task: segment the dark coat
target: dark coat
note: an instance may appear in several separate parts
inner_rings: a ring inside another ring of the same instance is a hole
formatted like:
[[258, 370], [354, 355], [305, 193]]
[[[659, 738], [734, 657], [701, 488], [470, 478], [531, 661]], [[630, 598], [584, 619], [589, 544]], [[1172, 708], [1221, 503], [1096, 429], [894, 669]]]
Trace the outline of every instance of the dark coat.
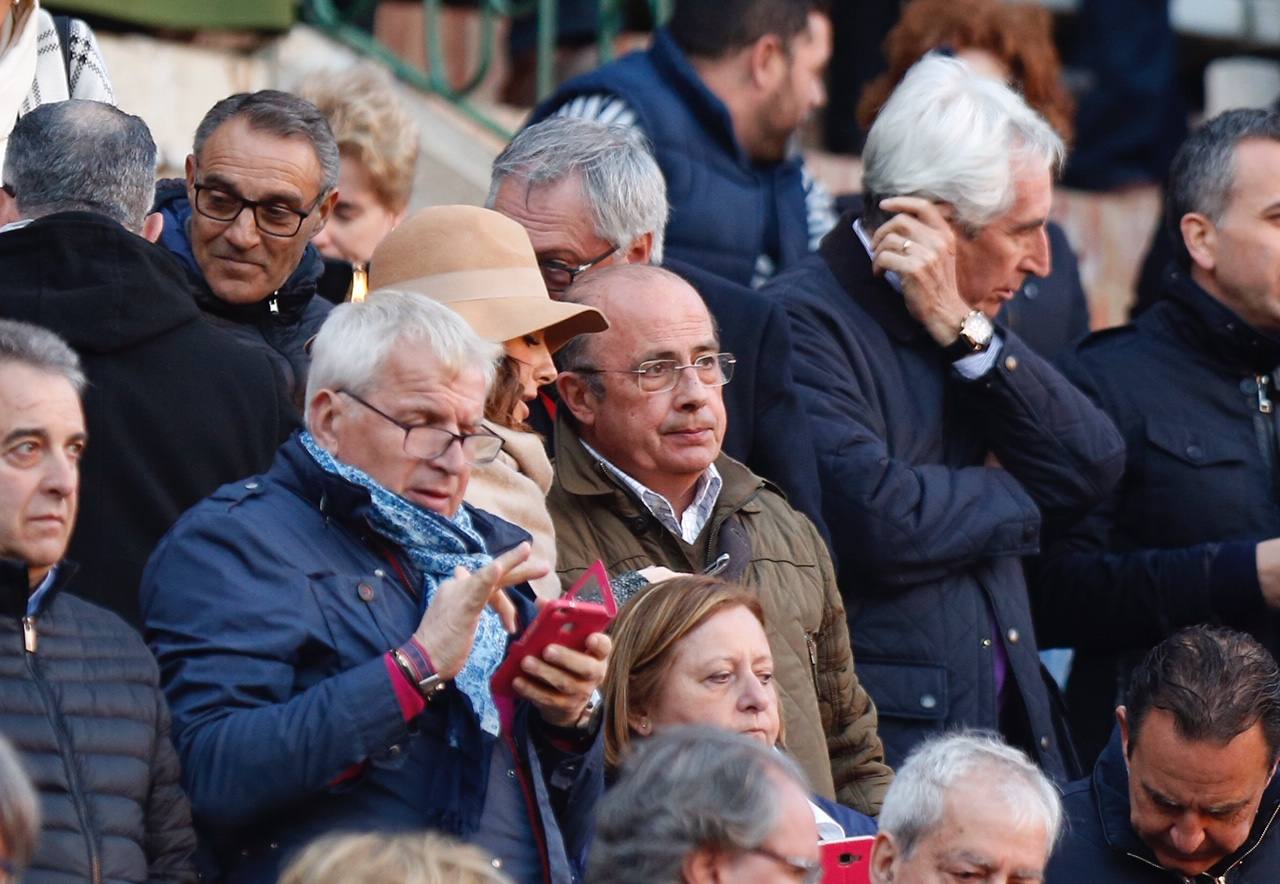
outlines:
[[1129, 326], [1092, 335], [1063, 364], [1064, 372], [1111, 416], [1127, 441], [1126, 474], [1114, 493], [1083, 521], [1053, 527], [1046, 553], [1031, 579], [1037, 622], [1044, 644], [1079, 648], [1068, 691], [1073, 721], [1087, 751], [1095, 755], [1105, 743], [1128, 665], [1107, 652], [1142, 652], [1181, 626], [1209, 621], [1251, 632], [1275, 653], [1280, 651], [1280, 619], [1265, 608], [1256, 576], [1255, 543], [1280, 535], [1279, 395], [1276, 386], [1280, 341], [1256, 332], [1181, 272], [1168, 277], [1165, 296]]
[[1150, 849], [1131, 828], [1128, 773], [1123, 756], [1118, 727], [1094, 767], [1091, 776], [1068, 785], [1063, 793], [1064, 829], [1046, 871], [1045, 884], [1194, 884], [1274, 884], [1280, 877], [1280, 781], [1273, 779], [1266, 789], [1248, 837], [1242, 846], [1207, 872], [1192, 879], [1160, 867]]
[[529, 124], [541, 121], [578, 96], [606, 94], [621, 98], [636, 115], [638, 124], [650, 140], [667, 185], [671, 214], [665, 233], [666, 254], [746, 286], [759, 274], [758, 257], [767, 254], [776, 269], [788, 267], [810, 252], [803, 163], [799, 156], [766, 166], [753, 163], [738, 142], [727, 106], [703, 84], [692, 64], [665, 29], [659, 27], [648, 50], [636, 52], [565, 83], [533, 112]]
[[61, 212], [0, 236], [0, 317], [37, 323], [61, 335], [79, 353], [89, 384], [83, 398], [90, 442], [81, 469], [80, 513], [69, 553], [90, 579], [73, 591], [113, 610], [133, 623], [139, 622], [137, 592], [142, 570], [156, 542], [181, 513], [225, 482], [262, 470], [298, 421], [269, 360], [202, 320], [181, 267], [170, 254], [101, 215]]
[[784, 309], [755, 291], [678, 260], [667, 259], [664, 266], [688, 281], [700, 293], [718, 328], [721, 347], [737, 356], [734, 378], [723, 390], [727, 421], [722, 451], [747, 466], [751, 471], [777, 484], [785, 493], [789, 504], [812, 520], [829, 544], [829, 538], [821, 513], [821, 493], [813, 447], [792, 374], [790, 328]]
[[[343, 829], [388, 830], [436, 829], [465, 838], [479, 829], [494, 738], [482, 731], [464, 695], [450, 688], [406, 724], [382, 655], [406, 641], [419, 624], [421, 582], [406, 557], [372, 535], [367, 522], [372, 505], [367, 491], [323, 471], [295, 438], [283, 444], [269, 472], [222, 488], [184, 515], [159, 545], [144, 575], [141, 598], [149, 642], [156, 655], [174, 714], [174, 733], [198, 826], [210, 839], [229, 881], [273, 883], [290, 854], [321, 834]], [[602, 788], [603, 757], [599, 738], [586, 755], [563, 755], [544, 738], [527, 704], [520, 703], [511, 739], [524, 781], [539, 809], [535, 823], [550, 881], [581, 873], [595, 800]], [[474, 509], [475, 527], [495, 554], [528, 539], [526, 532]], [[526, 623], [533, 613], [533, 591], [525, 583], [510, 593]]]
[[[1072, 755], [1054, 692], [1041, 675], [1021, 557], [1037, 552], [1042, 511], [1082, 512], [1106, 495], [1120, 476], [1123, 444], [1111, 421], [1014, 335], [1003, 331], [1004, 351], [990, 373], [969, 383], [952, 370], [945, 354], [908, 314], [902, 296], [872, 272], [871, 260], [845, 216], [813, 256], [777, 278], [764, 292], [781, 300], [792, 320], [795, 374], [817, 446], [826, 517], [842, 567], [842, 583], [860, 676], [876, 703], [888, 760], [895, 765], [928, 733], [956, 725], [996, 729], [1030, 752], [1059, 781], [1074, 775]], [[997, 703], [993, 642], [1001, 642], [1010, 664], [1003, 711]], [[989, 453], [997, 456], [1004, 469], [983, 466]]]
[[116, 615], [62, 591], [76, 566], [63, 562], [34, 619], [34, 652], [25, 651], [23, 622], [29, 589], [25, 564], [7, 560], [0, 563], [0, 730], [14, 745], [41, 799], [42, 827], [37, 853], [24, 879], [29, 884], [196, 881], [192, 857], [195, 846], [189, 806], [180, 786], [178, 760], [169, 736], [169, 714], [158, 685], [157, 665], [139, 635]]
[[318, 283], [324, 272], [323, 260], [312, 243], [307, 245], [298, 266], [279, 289], [269, 297], [251, 304], [230, 304], [215, 296], [208, 286], [192, 252], [188, 229], [192, 208], [187, 198], [185, 180], [168, 179], [158, 182], [154, 209], [164, 216], [164, 226], [159, 243], [178, 258], [186, 272], [198, 306], [213, 323], [227, 329], [243, 342], [264, 352], [273, 359], [290, 399], [301, 409], [310, 358], [304, 346], [319, 330], [333, 305], [317, 294]]

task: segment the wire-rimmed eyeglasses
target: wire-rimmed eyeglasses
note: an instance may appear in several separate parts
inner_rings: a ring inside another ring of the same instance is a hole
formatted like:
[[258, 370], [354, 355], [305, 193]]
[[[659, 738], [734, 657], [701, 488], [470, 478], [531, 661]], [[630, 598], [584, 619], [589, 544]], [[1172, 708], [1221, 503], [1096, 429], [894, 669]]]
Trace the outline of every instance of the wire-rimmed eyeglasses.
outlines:
[[732, 378], [737, 358], [731, 353], [724, 352], [703, 355], [686, 364], [680, 364], [676, 360], [666, 359], [651, 360], [640, 363], [635, 369], [607, 369], [585, 366], [571, 368], [566, 371], [587, 374], [617, 373], [633, 375], [642, 391], [648, 393], [666, 392], [675, 388], [684, 370], [692, 368], [698, 380], [705, 386], [714, 387], [725, 386]]
[[499, 454], [503, 445], [501, 437], [486, 429], [473, 433], [458, 433], [425, 424], [410, 425], [397, 420], [359, 396], [344, 388], [336, 391], [344, 394], [404, 431], [405, 435], [403, 448], [406, 454], [424, 460], [433, 460], [444, 456], [455, 441], [459, 442], [464, 457], [468, 464], [479, 465], [492, 462]]

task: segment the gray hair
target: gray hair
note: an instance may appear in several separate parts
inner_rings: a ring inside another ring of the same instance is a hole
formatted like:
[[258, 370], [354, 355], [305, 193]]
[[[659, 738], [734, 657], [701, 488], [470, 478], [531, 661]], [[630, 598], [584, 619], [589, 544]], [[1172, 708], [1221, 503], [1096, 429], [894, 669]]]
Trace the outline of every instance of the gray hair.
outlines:
[[708, 727], [681, 727], [643, 741], [623, 768], [621, 780], [607, 792], [597, 809], [595, 838], [589, 860], [587, 880], [626, 884], [663, 884], [681, 881], [681, 865], [691, 853], [705, 847], [744, 852], [762, 845], [779, 821], [779, 781], [790, 781], [807, 794], [810, 790], [802, 773], [790, 758], [742, 735]]
[[502, 346], [479, 337], [459, 315], [445, 306], [421, 294], [390, 289], [381, 289], [372, 293], [363, 301], [340, 304], [331, 311], [313, 342], [305, 399], [309, 403], [320, 389], [346, 389], [359, 395], [367, 393], [374, 383], [381, 368], [394, 346], [409, 343], [434, 356], [447, 370], [455, 375], [471, 367], [482, 371], [486, 392], [493, 383], [497, 362], [503, 354]]
[[522, 130], [493, 162], [490, 191], [485, 206], [492, 208], [502, 182], [512, 176], [530, 187], [556, 183], [572, 174], [579, 174], [584, 197], [591, 213], [596, 234], [623, 250], [645, 233], [653, 233], [652, 262], [661, 264], [666, 224], [669, 210], [665, 181], [645, 135], [637, 128], [569, 117], [553, 117]]
[[0, 366], [7, 364], [19, 364], [44, 373], [62, 376], [72, 385], [78, 394], [83, 394], [86, 383], [79, 356], [61, 337], [51, 331], [39, 326], [20, 321], [0, 319]]
[[4, 181], [13, 189], [20, 212], [28, 219], [66, 211], [86, 211], [104, 215], [139, 234], [155, 196], [156, 145], [144, 120], [107, 104], [86, 100], [70, 100], [41, 105], [18, 119], [10, 135], [4, 167]]
[[1030, 822], [1042, 822], [1048, 835], [1046, 854], [1055, 842], [1060, 829], [1062, 814], [1060, 798], [1056, 788], [1023, 752], [1006, 744], [996, 735], [979, 732], [961, 732], [934, 737], [920, 744], [897, 771], [885, 798], [879, 818], [880, 830], [891, 835], [905, 856], [909, 857], [919, 843], [943, 822], [947, 793], [963, 780], [973, 785], [975, 791], [960, 803], [1000, 798], [1011, 815], [1013, 824], [1019, 828]]
[[1047, 167], [1056, 174], [1065, 156], [1065, 146], [1051, 126], [1008, 86], [973, 72], [963, 62], [931, 53], [911, 68], [881, 110], [869, 132], [863, 154], [866, 203], [864, 215], [873, 229], [888, 219], [877, 203], [893, 196], [913, 196], [951, 204], [956, 212], [956, 222], [970, 236], [1013, 207], [1019, 173], [1026, 168]]
[[23, 872], [30, 863], [36, 847], [41, 825], [39, 807], [35, 792], [12, 746], [4, 736], [0, 735], [0, 838], [8, 852], [9, 858], [15, 869], [15, 880], [21, 880]]
[[237, 93], [216, 103], [206, 114], [197, 127], [192, 151], [198, 162], [207, 139], [224, 123], [236, 117], [244, 117], [251, 128], [283, 138], [304, 137], [313, 148], [322, 170], [321, 194], [326, 194], [337, 186], [340, 167], [340, 152], [327, 119], [312, 103], [292, 94], [276, 90], [263, 90], [253, 93]]
[[1238, 109], [1224, 112], [1210, 120], [1189, 135], [1177, 152], [1171, 164], [1166, 193], [1166, 220], [1179, 258], [1185, 266], [1189, 266], [1190, 258], [1181, 234], [1181, 218], [1190, 213], [1202, 214], [1216, 225], [1220, 222], [1230, 202], [1234, 183], [1235, 150], [1238, 144], [1249, 139], [1280, 141], [1280, 113], [1274, 110], [1254, 109]]

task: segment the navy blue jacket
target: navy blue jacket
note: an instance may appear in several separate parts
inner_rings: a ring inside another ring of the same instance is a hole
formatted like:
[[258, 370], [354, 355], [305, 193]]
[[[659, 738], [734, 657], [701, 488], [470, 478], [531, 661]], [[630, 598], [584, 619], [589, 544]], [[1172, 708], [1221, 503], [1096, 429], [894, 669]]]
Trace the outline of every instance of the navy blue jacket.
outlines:
[[318, 283], [324, 271], [323, 260], [313, 245], [308, 244], [296, 269], [272, 296], [251, 304], [230, 304], [217, 297], [209, 288], [191, 249], [188, 226], [192, 211], [183, 179], [168, 179], [158, 183], [154, 211], [160, 212], [165, 220], [159, 243], [177, 257], [185, 270], [199, 307], [214, 324], [229, 331], [241, 341], [271, 357], [290, 399], [301, 409], [309, 360], [305, 345], [319, 330], [333, 305], [317, 295]]
[[[371, 533], [367, 520], [371, 507], [368, 492], [322, 470], [294, 437], [282, 446], [269, 473], [225, 486], [184, 515], [157, 548], [144, 575], [141, 598], [147, 633], [173, 713], [173, 731], [198, 827], [211, 843], [229, 881], [274, 882], [290, 853], [322, 833], [346, 829], [435, 829], [464, 838], [479, 828], [494, 738], [481, 730], [464, 696], [448, 689], [411, 722], [405, 723], [382, 655], [407, 640], [419, 623], [419, 581], [407, 559]], [[586, 755], [562, 755], [541, 736], [540, 720], [521, 702], [511, 738], [525, 785], [536, 801], [547, 881], [565, 881], [581, 873], [595, 800], [603, 786], [600, 739]], [[525, 532], [484, 512], [472, 510], [476, 528], [495, 554], [528, 538]], [[510, 593], [526, 623], [533, 612], [533, 592], [525, 584]]]
[[636, 114], [638, 126], [648, 135], [666, 182], [671, 213], [665, 236], [667, 255], [747, 286], [758, 274], [757, 257], [768, 254], [776, 270], [788, 267], [810, 252], [803, 163], [799, 156], [772, 165], [753, 164], [737, 141], [727, 107], [702, 82], [692, 65], [665, 28], [656, 30], [651, 46], [567, 82], [532, 113], [530, 124], [543, 120], [578, 96], [606, 94], [621, 98]]
[[1165, 296], [1130, 325], [1092, 335], [1063, 364], [1064, 373], [1114, 419], [1127, 443], [1125, 476], [1113, 494], [1082, 521], [1054, 527], [1032, 582], [1036, 619], [1045, 644], [1080, 648], [1068, 690], [1073, 722], [1091, 754], [1099, 751], [1107, 739], [1118, 686], [1128, 681], [1111, 652], [1142, 652], [1181, 626], [1210, 621], [1249, 631], [1274, 653], [1280, 652], [1280, 618], [1266, 609], [1257, 581], [1255, 543], [1280, 535], [1280, 397], [1276, 390], [1280, 340], [1258, 333], [1178, 270], [1166, 275]]
[[[817, 447], [826, 521], [833, 531], [859, 677], [879, 708], [879, 730], [890, 764], [897, 764], [930, 732], [959, 725], [997, 730], [1030, 752], [1050, 775], [1062, 781], [1077, 774], [1056, 695], [1040, 669], [1021, 557], [1037, 552], [1042, 511], [1082, 512], [1107, 495], [1119, 477], [1124, 446], [1111, 421], [1016, 336], [1004, 331], [1004, 351], [991, 372], [969, 383], [952, 370], [946, 356], [907, 311], [902, 296], [872, 272], [871, 260], [845, 215], [815, 254], [768, 285], [763, 293], [779, 298], [791, 316], [795, 375]], [[1003, 711], [999, 708], [994, 671], [994, 642], [1000, 642], [1010, 663]], [[989, 452], [998, 458], [1004, 469], [983, 466]]]
[[792, 374], [790, 328], [785, 312], [778, 304], [753, 290], [677, 260], [667, 259], [663, 264], [691, 284], [701, 295], [716, 324], [722, 348], [738, 357], [733, 380], [723, 389], [728, 424], [721, 449], [756, 473], [780, 486], [792, 507], [809, 516], [830, 546], [830, 538], [822, 518], [820, 486], [812, 442]]
[[1131, 829], [1128, 774], [1117, 727], [1089, 777], [1066, 786], [1063, 796], [1064, 830], [1046, 871], [1045, 884], [1188, 884], [1193, 881], [1208, 884], [1275, 884], [1280, 878], [1280, 781], [1273, 779], [1265, 791], [1249, 835], [1243, 845], [1208, 871], [1192, 879], [1160, 867], [1150, 849]]

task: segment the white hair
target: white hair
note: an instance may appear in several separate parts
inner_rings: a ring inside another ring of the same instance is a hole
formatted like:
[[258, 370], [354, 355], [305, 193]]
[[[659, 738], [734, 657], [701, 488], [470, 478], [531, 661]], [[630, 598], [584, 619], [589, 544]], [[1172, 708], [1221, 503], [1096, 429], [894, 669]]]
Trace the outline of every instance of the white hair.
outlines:
[[470, 367], [479, 369], [483, 375], [486, 392], [494, 380], [497, 362], [504, 353], [502, 345], [481, 339], [459, 315], [445, 306], [421, 294], [382, 288], [369, 294], [365, 301], [339, 304], [330, 313], [313, 341], [305, 400], [309, 403], [320, 389], [345, 389], [360, 395], [368, 392], [392, 348], [399, 344], [408, 343], [435, 357], [447, 371], [455, 375]]
[[892, 836], [905, 857], [909, 857], [919, 842], [942, 824], [948, 792], [963, 781], [973, 788], [960, 802], [961, 807], [978, 801], [1000, 800], [1008, 811], [1011, 822], [1017, 829], [1032, 823], [1042, 823], [1047, 835], [1046, 851], [1056, 842], [1062, 819], [1061, 801], [1057, 789], [1023, 752], [1006, 744], [997, 735], [978, 732], [960, 732], [932, 738], [920, 744], [897, 771], [885, 798], [879, 818], [880, 830]]
[[896, 196], [912, 196], [949, 203], [955, 208], [957, 221], [970, 236], [1010, 209], [1015, 201], [1015, 184], [1019, 173], [1026, 169], [1059, 171], [1065, 155], [1065, 146], [1050, 124], [1026, 104], [1022, 97], [1002, 83], [976, 73], [961, 61], [930, 53], [911, 68], [889, 98], [869, 131], [863, 154], [867, 217], [874, 228], [888, 218], [877, 208], [880, 200]]
[[582, 193], [590, 211], [596, 235], [624, 250], [645, 233], [652, 234], [651, 262], [659, 265], [662, 261], [665, 229], [669, 211], [665, 180], [644, 134], [639, 128], [564, 116], [550, 118], [521, 131], [493, 162], [490, 191], [485, 206], [492, 208], [502, 182], [513, 177], [529, 187], [554, 184], [574, 173], [580, 177]]

